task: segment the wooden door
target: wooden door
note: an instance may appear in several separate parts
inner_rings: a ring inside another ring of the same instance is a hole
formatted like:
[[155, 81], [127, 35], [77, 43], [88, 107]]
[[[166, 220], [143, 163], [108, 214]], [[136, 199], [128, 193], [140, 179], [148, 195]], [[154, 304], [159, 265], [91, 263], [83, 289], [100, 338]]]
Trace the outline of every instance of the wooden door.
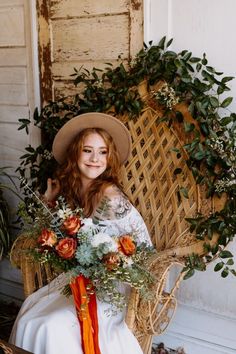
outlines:
[[37, 0], [39, 37], [39, 52], [42, 102], [44, 103], [48, 100], [71, 94], [76, 91], [71, 76], [74, 66], [78, 69], [83, 65], [86, 68], [90, 69], [94, 67], [102, 68], [108, 62], [116, 65], [119, 54], [123, 60], [128, 61], [141, 49], [143, 41], [143, 15], [142, 0], [79, 0]]

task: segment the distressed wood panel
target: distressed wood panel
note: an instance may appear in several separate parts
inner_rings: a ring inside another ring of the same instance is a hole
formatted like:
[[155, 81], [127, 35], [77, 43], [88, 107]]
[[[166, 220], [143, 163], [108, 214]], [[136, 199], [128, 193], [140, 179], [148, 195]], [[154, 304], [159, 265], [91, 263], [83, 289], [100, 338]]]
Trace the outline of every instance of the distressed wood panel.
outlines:
[[0, 105], [0, 123], [15, 123], [21, 118], [29, 118], [29, 107], [27, 106], [18, 106]]
[[53, 60], [58, 61], [86, 60], [90, 59], [95, 60], [101, 60], [105, 61], [110, 59], [116, 59], [120, 55], [126, 59], [129, 55], [129, 37], [127, 29], [129, 23], [129, 19], [127, 15], [121, 15], [119, 16], [115, 16], [94, 18], [66, 20], [58, 20], [53, 23]]
[[7, 6], [5, 7], [0, 7], [0, 21], [1, 25], [0, 38], [0, 47], [9, 46], [25, 46], [25, 39], [24, 16], [24, 10], [23, 6]]
[[49, 23], [50, 21], [49, 13], [50, 11], [48, 0], [36, 0], [37, 2], [38, 31], [39, 45], [39, 66], [40, 64], [41, 97], [42, 102], [48, 102], [52, 97], [52, 87], [51, 62], [51, 34], [50, 36], [51, 27]]
[[[102, 70], [108, 66], [107, 64], [102, 61], [99, 61], [95, 60], [93, 61], [80, 61], [54, 62], [52, 65], [53, 80], [73, 80], [72, 76], [70, 75], [74, 73], [74, 69], [75, 67], [78, 71], [79, 70], [81, 66], [91, 71], [94, 67]], [[110, 62], [112, 64], [114, 68], [118, 66], [120, 62], [120, 61], [116, 59], [117, 60], [109, 60], [109, 64]], [[127, 59], [126, 61], [122, 61], [124, 65], [125, 64], [127, 63]], [[98, 74], [99, 76], [99, 71]]]
[[53, 89], [54, 96], [53, 99], [56, 99], [68, 96], [77, 94], [79, 91], [77, 87], [71, 82], [55, 81], [53, 87], [54, 91]]
[[41, 85], [41, 96], [43, 105], [51, 99], [56, 99], [58, 94], [61, 98], [62, 88], [65, 86], [64, 95], [71, 94], [75, 91], [71, 76], [74, 67], [80, 68], [81, 65], [89, 69], [93, 67], [103, 68], [106, 62], [117, 64], [117, 58], [120, 57], [128, 63], [142, 47], [143, 41], [143, 0], [72, 0], [36, 0], [38, 12], [39, 54]]
[[11, 66], [26, 66], [27, 62], [26, 57], [26, 49], [27, 48], [23, 47], [14, 48], [0, 48], [0, 66], [6, 66], [6, 63], [8, 67]]
[[130, 58], [132, 59], [139, 51], [142, 48], [144, 39], [143, 20], [143, 1], [141, 0], [131, 0], [130, 13], [130, 27], [129, 31], [130, 41]]
[[129, 9], [129, 0], [101, 0], [97, 1], [91, 0], [81, 0], [77, 1], [73, 0], [51, 0], [51, 18], [62, 17], [60, 18], [67, 17], [78, 17], [92, 15], [107, 14], [111, 14], [127, 12]]
[[27, 89], [26, 85], [20, 85], [22, 84], [17, 85], [13, 84], [0, 84], [0, 104], [9, 105], [27, 105], [28, 103], [28, 96]]
[[27, 75], [26, 68], [22, 67], [11, 67], [13, 68], [5, 67], [0, 67], [0, 83], [3, 84], [26, 84], [27, 80]]

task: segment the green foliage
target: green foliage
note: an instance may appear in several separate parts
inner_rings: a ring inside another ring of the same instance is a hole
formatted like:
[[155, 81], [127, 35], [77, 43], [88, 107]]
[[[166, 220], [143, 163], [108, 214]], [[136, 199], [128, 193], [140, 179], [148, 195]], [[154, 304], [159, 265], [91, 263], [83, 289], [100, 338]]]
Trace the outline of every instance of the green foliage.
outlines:
[[[207, 198], [226, 196], [226, 202], [222, 210], [215, 212], [210, 215], [198, 215], [194, 218], [188, 219], [190, 230], [196, 234], [197, 239], [206, 240], [206, 250], [207, 254], [203, 260], [193, 256], [186, 260], [186, 277], [191, 276], [196, 268], [200, 270], [204, 269], [202, 262], [206, 263], [218, 257], [222, 258], [222, 253], [236, 233], [236, 113], [230, 112], [229, 108], [233, 98], [226, 95], [230, 90], [229, 83], [233, 78], [218, 71], [209, 64], [205, 53], [201, 57], [194, 57], [190, 51], [186, 50], [176, 53], [169, 49], [172, 39], [167, 42], [165, 37], [156, 45], [144, 46], [128, 68], [122, 63], [115, 68], [107, 62], [107, 67], [103, 70], [93, 68], [90, 72], [82, 67], [77, 71], [76, 67], [72, 75], [75, 84], [78, 88], [78, 93], [68, 101], [68, 98], [49, 103], [42, 109], [40, 115], [36, 109], [34, 116], [34, 123], [42, 130], [43, 144], [35, 148], [28, 146], [18, 169], [22, 177], [26, 177], [26, 171], [29, 171], [33, 189], [38, 188], [40, 192], [44, 190], [47, 178], [52, 175], [55, 167], [55, 162], [50, 154], [53, 139], [57, 131], [68, 119], [79, 114], [92, 111], [105, 112], [112, 110], [115, 115], [129, 114], [131, 120], [139, 115], [145, 104], [139, 95], [137, 85], [146, 79], [150, 93], [157, 83], [161, 82], [165, 83], [165, 88], [153, 93], [153, 97], [157, 104], [162, 107], [163, 115], [161, 122], [165, 121], [170, 127], [175, 121], [179, 124], [183, 132], [190, 137], [184, 147], [188, 154], [186, 164], [191, 171], [197, 183], [205, 186]], [[186, 121], [178, 106], [177, 102], [186, 104], [194, 122]], [[226, 277], [230, 272], [234, 274], [230, 264], [223, 263], [221, 276]], [[182, 187], [177, 191], [179, 200], [189, 197], [187, 187]], [[219, 235], [214, 250], [208, 245], [214, 234]], [[29, 120], [25, 119], [20, 119], [21, 125], [19, 129], [28, 129]], [[172, 149], [178, 158], [182, 155], [178, 149]], [[182, 170], [178, 167], [173, 174], [181, 174]], [[216, 270], [222, 266], [221, 260]]]
[[[39, 114], [38, 110], [36, 107], [33, 118], [34, 120], [34, 125], [38, 127], [42, 132], [42, 144], [35, 148], [29, 145], [29, 146], [25, 148], [25, 154], [21, 156], [21, 161], [20, 165], [16, 170], [24, 180], [27, 176], [30, 180], [33, 191], [39, 189], [40, 193], [45, 189], [48, 177], [53, 175], [53, 171], [55, 170], [56, 162], [53, 158], [51, 152], [53, 139], [59, 129], [71, 118], [79, 114], [79, 106], [75, 103], [68, 103], [66, 99], [61, 99], [55, 102], [50, 102], [43, 108]], [[28, 135], [28, 126], [31, 121], [24, 119], [20, 119], [20, 125], [19, 129], [25, 129]], [[26, 187], [25, 192], [26, 198], [30, 198], [28, 189]], [[21, 187], [24, 187], [23, 182]], [[30, 172], [29, 176], [26, 174]]]
[[[4, 196], [4, 190], [8, 190], [14, 193], [15, 194], [17, 194], [15, 190], [16, 187], [13, 180], [9, 174], [5, 171], [9, 168], [7, 167], [0, 167], [0, 261], [2, 257], [2, 256], [7, 254], [11, 246], [12, 240], [10, 232], [10, 212], [8, 204]], [[9, 183], [6, 184], [3, 180], [3, 178], [9, 180]]]
[[195, 254], [190, 254], [186, 259], [185, 266], [182, 270], [182, 272], [185, 272], [184, 278], [185, 280], [193, 276], [195, 272], [195, 270], [202, 271], [203, 271], [206, 269], [206, 265], [203, 258]]

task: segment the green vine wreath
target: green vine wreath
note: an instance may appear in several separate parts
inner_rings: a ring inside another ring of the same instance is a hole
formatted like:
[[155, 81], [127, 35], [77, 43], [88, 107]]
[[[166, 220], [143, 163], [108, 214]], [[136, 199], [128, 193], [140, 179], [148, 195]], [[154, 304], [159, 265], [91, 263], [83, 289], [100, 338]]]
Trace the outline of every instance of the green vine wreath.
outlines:
[[[26, 147], [26, 152], [21, 158], [21, 163], [18, 169], [21, 177], [25, 178], [29, 170], [32, 188], [42, 192], [45, 188], [47, 178], [52, 175], [56, 165], [51, 153], [52, 141], [59, 128], [72, 117], [82, 113], [93, 111], [104, 112], [113, 111], [115, 115], [129, 114], [130, 118], [138, 117], [144, 107], [144, 103], [139, 95], [137, 87], [143, 80], [147, 81], [152, 97], [163, 109], [163, 115], [161, 119], [166, 121], [168, 125], [177, 124], [182, 131], [189, 135], [189, 141], [184, 147], [188, 153], [187, 166], [191, 170], [196, 182], [205, 186], [207, 198], [224, 196], [225, 202], [222, 209], [207, 215], [198, 214], [193, 218], [188, 218], [190, 232], [194, 232], [198, 240], [205, 240], [204, 246], [206, 253], [203, 258], [193, 254], [187, 258], [184, 270], [187, 278], [194, 274], [195, 269], [204, 271], [206, 263], [218, 257], [219, 261], [215, 266], [214, 271], [221, 271], [221, 276], [226, 277], [230, 273], [236, 276], [236, 272], [232, 267], [234, 263], [232, 253], [225, 248], [236, 234], [236, 113], [230, 112], [229, 107], [234, 97], [226, 97], [226, 93], [230, 90], [228, 83], [234, 77], [226, 76], [209, 66], [205, 53], [202, 58], [194, 57], [187, 49], [177, 53], [168, 49], [172, 43], [172, 39], [166, 43], [165, 36], [156, 46], [151, 43], [139, 52], [127, 69], [122, 62], [115, 68], [110, 64], [103, 70], [94, 68], [90, 71], [83, 68], [79, 70], [75, 69], [72, 75], [75, 84], [78, 88], [78, 95], [59, 99], [54, 102], [49, 102], [40, 112], [36, 109], [33, 116], [34, 124], [42, 130], [42, 144], [35, 148], [31, 146]], [[178, 108], [178, 103], [184, 103], [188, 108], [193, 120], [188, 122]], [[19, 119], [21, 125], [19, 129], [26, 129], [27, 134], [30, 120], [26, 119]], [[213, 234], [218, 235], [216, 244], [210, 245]], [[180, 192], [188, 199], [188, 189], [182, 188]], [[163, 83], [157, 91], [151, 89], [159, 82]], [[173, 173], [179, 174], [183, 171], [178, 168]], [[175, 148], [177, 157], [181, 152]], [[31, 197], [25, 192], [26, 200]]]

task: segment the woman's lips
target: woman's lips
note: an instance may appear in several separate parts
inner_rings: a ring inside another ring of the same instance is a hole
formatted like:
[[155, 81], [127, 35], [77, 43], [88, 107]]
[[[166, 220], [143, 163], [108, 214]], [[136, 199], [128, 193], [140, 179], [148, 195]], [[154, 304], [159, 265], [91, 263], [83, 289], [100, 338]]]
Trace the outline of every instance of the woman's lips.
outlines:
[[86, 165], [87, 167], [92, 168], [100, 168], [100, 166], [88, 165]]

